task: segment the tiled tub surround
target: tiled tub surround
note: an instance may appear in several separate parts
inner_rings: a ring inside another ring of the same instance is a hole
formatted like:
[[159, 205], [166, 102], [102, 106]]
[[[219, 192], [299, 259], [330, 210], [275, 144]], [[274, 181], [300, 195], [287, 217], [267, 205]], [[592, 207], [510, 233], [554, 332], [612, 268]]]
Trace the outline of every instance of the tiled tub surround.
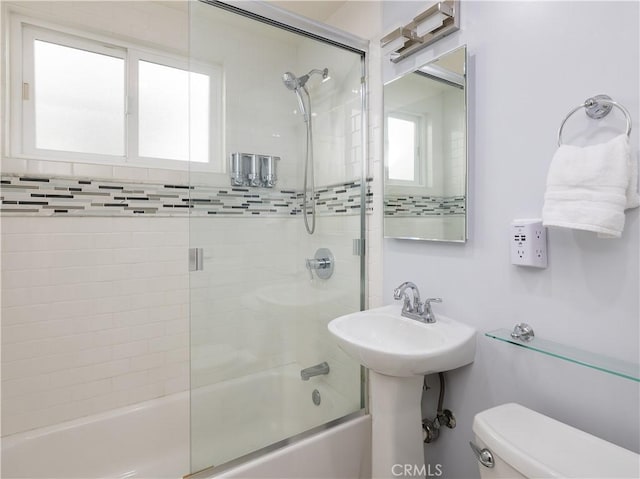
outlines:
[[[281, 304], [266, 303], [257, 293], [260, 287], [282, 285], [288, 297], [297, 295], [286, 287], [309, 281], [303, 262], [321, 246], [331, 247], [338, 263], [332, 283], [314, 286], [343, 289], [344, 283], [359, 288], [359, 269], [349, 269], [360, 260], [351, 254], [351, 238], [359, 236], [359, 209], [350, 207], [360, 200], [360, 186], [340, 183], [361, 174], [360, 139], [351, 128], [350, 118], [358, 125], [358, 116], [328, 95], [325, 100], [315, 93], [316, 185], [336, 185], [333, 191], [318, 191], [318, 230], [312, 238], [306, 234], [300, 217], [302, 167], [297, 162], [281, 163], [279, 188], [233, 191], [227, 182], [209, 183], [210, 173], [161, 170], [130, 165], [115, 166], [3, 158], [3, 178], [19, 186], [21, 177], [53, 181], [30, 182], [43, 190], [1, 188], [4, 201], [34, 201], [47, 204], [0, 204], [0, 208], [35, 211], [1, 212], [3, 277], [2, 328], [3, 384], [2, 435], [36, 434], [78, 419], [89, 422], [113, 410], [165, 396], [189, 388], [189, 327], [195, 327], [194, 380], [204, 387], [224, 383], [230, 376], [242, 377], [299, 362], [307, 366], [321, 357], [332, 363], [332, 378], [313, 378], [341, 392], [360, 385], [335, 363], [345, 359], [312, 333], [323, 330], [325, 318], [305, 324], [289, 315], [286, 332], [275, 326], [274, 315], [284, 315]], [[95, 29], [128, 39], [140, 39], [146, 45], [163, 44], [224, 65], [227, 97], [225, 143], [230, 150], [274, 151], [284, 158], [301, 157], [303, 122], [293, 112], [296, 98], [279, 82], [283, 71], [303, 72], [305, 63], [324, 64], [323, 52], [307, 51], [279, 35], [254, 33], [227, 22], [211, 22], [219, 11], [203, 4], [188, 6], [199, 11], [190, 17], [188, 9], [150, 2], [104, 5], [94, 2], [57, 2], [53, 10], [48, 2], [17, 3], [26, 9], [41, 10], [81, 29]], [[205, 271], [188, 274], [186, 250], [191, 245], [205, 248]], [[323, 85], [323, 91], [345, 87], [335, 63], [331, 61], [333, 81]], [[342, 477], [337, 474], [317, 473], [307, 460], [302, 468], [309, 477]], [[109, 196], [75, 194], [56, 187], [103, 193]], [[290, 335], [301, 340], [286, 349], [279, 341]], [[329, 446], [341, 453], [350, 449], [331, 439]], [[168, 195], [163, 198], [138, 199], [141, 193]], [[105, 461], [112, 447], [100, 437]], [[328, 305], [327, 315], [333, 314], [342, 300]], [[354, 296], [347, 306], [358, 308], [358, 296]], [[32, 197], [31, 193], [74, 197]], [[329, 405], [331, 396], [323, 394], [323, 405]], [[188, 177], [196, 188], [186, 190]], [[254, 381], [247, 381], [248, 391], [253, 391]], [[309, 394], [305, 393], [305, 405], [311, 405]], [[275, 90], [264, 78], [274, 79]], [[262, 399], [244, 393], [241, 398]], [[287, 464], [301, 460], [299, 453]], [[212, 183], [220, 188], [199, 188]], [[234, 44], [233, 52], [224, 46]]]
[[[316, 233], [312, 236], [307, 234], [299, 217], [251, 217], [244, 219], [236, 217], [195, 217], [190, 220], [190, 241], [205, 250], [204, 270], [191, 274], [191, 388], [198, 390], [275, 368], [294, 367], [298, 383], [300, 369], [325, 361], [331, 363], [331, 374], [312, 380], [309, 384], [325, 384], [349, 398], [359, 398], [359, 366], [338, 349], [328, 336], [325, 324], [334, 317], [359, 309], [359, 257], [353, 255], [351, 239], [359, 236], [360, 217], [355, 215], [318, 216]], [[336, 260], [335, 274], [327, 281], [318, 280], [310, 281], [303, 262], [321, 246], [331, 248]], [[192, 401], [192, 416], [199, 421], [209, 416], [213, 407], [210, 401]], [[293, 389], [282, 390], [281, 404], [310, 403], [310, 393], [300, 396]], [[247, 414], [227, 417], [226, 421], [234, 431], [245, 430]], [[253, 402], [246, 411], [258, 411], [263, 398], [259, 393], [237, 400]], [[345, 414], [343, 409], [330, 407], [322, 412], [325, 421]], [[203, 436], [197, 435], [192, 447], [212, 451], [203, 441]], [[218, 463], [235, 456], [231, 453], [225, 458], [222, 450], [216, 450]], [[238, 449], [238, 453], [243, 454], [249, 451]], [[285, 410], [294, 412], [288, 405]]]
[[[298, 321], [293, 347], [283, 348], [271, 318], [286, 321], [277, 305], [254, 304], [258, 289], [267, 285], [298, 285], [308, 281], [303, 259], [312, 256], [316, 248], [326, 246], [334, 251], [340, 273], [328, 284], [314, 284], [313, 288], [356, 291], [359, 281], [357, 259], [351, 252], [351, 238], [358, 237], [359, 220], [354, 205], [359, 204], [360, 186], [355, 182], [319, 189], [319, 222], [316, 236], [305, 235], [295, 205], [300, 193], [258, 189], [234, 192], [231, 188], [188, 188], [155, 184], [51, 178], [25, 179], [3, 175], [2, 200], [19, 202], [7, 206], [35, 212], [2, 212], [2, 436], [43, 427], [186, 390], [189, 383], [189, 316], [190, 294], [186, 250], [191, 244], [205, 247], [205, 272], [192, 276], [191, 301], [193, 327], [198, 331], [194, 352], [198, 368], [194, 379], [199, 387], [229, 378], [229, 372], [242, 375], [298, 361], [306, 365], [336, 356], [327, 345], [306, 344], [310, 337]], [[150, 199], [132, 200], [157, 209], [155, 213], [139, 213], [119, 207], [102, 206], [122, 196]], [[315, 331], [339, 307], [358, 308], [357, 294], [352, 298], [331, 303], [327, 318], [308, 326]], [[274, 202], [286, 201], [290, 204], [268, 212], [253, 211], [255, 197]], [[350, 373], [338, 374], [331, 378], [338, 390], [352, 384]], [[191, 220], [188, 209], [160, 206], [189, 204], [189, 194], [213, 203], [192, 202]], [[34, 201], [48, 204], [20, 205], [19, 201]], [[230, 215], [209, 213], [228, 210], [240, 212]], [[230, 369], [229, 357], [238, 358]], [[87, 209], [63, 208], [69, 204]]]
[[[143, 215], [166, 216], [185, 216], [191, 207], [191, 215], [242, 215], [287, 216], [301, 214], [302, 200], [303, 195], [301, 191], [242, 187], [215, 187], [121, 182], [50, 177], [14, 176], [4, 174], [0, 181], [1, 214], [49, 216], [53, 215], [76, 216], [138, 216]], [[359, 214], [361, 199], [361, 183], [357, 180], [334, 185], [322, 186], [316, 189], [316, 210], [319, 215]], [[367, 203], [371, 205], [371, 192], [367, 191]]]
[[4, 215], [2, 219], [2, 436], [54, 424], [186, 390], [189, 384], [188, 276], [185, 252], [189, 245], [188, 218], [107, 217], [103, 218], [37, 217]]

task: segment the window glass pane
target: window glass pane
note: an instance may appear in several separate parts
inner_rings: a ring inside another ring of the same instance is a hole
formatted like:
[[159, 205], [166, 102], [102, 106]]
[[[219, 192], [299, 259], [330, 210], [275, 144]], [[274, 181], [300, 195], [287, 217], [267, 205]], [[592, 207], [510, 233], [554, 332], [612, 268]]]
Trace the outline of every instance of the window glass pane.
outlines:
[[124, 106], [125, 90], [124, 59], [59, 45], [39, 40], [34, 40], [35, 97], [35, 148], [87, 153], [124, 156], [125, 152], [125, 115]]
[[416, 146], [415, 142], [416, 128], [415, 122], [389, 116], [387, 129], [389, 150], [388, 151], [389, 156], [388, 171], [389, 179], [409, 181], [415, 181], [415, 158]]
[[[139, 60], [139, 156], [144, 157], [185, 160], [189, 160], [189, 150], [191, 146], [191, 161], [207, 162], [209, 154], [209, 76], [197, 73], [190, 73], [184, 70]], [[189, 136], [191, 128], [191, 143]]]

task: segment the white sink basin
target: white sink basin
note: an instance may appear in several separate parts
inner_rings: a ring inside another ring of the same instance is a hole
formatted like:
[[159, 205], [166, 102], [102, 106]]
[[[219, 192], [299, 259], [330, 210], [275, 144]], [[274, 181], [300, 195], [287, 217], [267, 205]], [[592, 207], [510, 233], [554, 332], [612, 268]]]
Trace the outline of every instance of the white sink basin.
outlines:
[[370, 370], [369, 381], [370, 412], [374, 420], [372, 426], [372, 477], [389, 479], [399, 464], [410, 465], [417, 471], [425, 468], [421, 405], [424, 375], [454, 369], [470, 363], [474, 360], [476, 329], [436, 313], [436, 323], [423, 323], [413, 319], [401, 317], [401, 305], [392, 305], [337, 317], [329, 323], [328, 329], [343, 350]]
[[329, 323], [328, 328], [343, 350], [366, 367], [381, 374], [400, 377], [419, 376], [454, 369], [473, 362], [475, 354], [475, 341], [476, 329], [436, 313], [436, 323], [423, 323], [400, 315], [401, 305], [391, 305], [338, 317]]

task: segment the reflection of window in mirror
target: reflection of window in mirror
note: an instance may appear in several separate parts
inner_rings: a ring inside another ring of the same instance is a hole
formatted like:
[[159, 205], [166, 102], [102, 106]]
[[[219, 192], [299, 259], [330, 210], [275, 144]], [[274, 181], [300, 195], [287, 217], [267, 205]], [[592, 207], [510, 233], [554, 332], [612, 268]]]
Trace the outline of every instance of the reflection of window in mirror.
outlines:
[[418, 186], [424, 184], [420, 158], [423, 150], [421, 128], [422, 117], [405, 113], [393, 112], [386, 117], [387, 123], [385, 130], [387, 135], [386, 141], [388, 157], [387, 179], [390, 184], [407, 185], [413, 185]]

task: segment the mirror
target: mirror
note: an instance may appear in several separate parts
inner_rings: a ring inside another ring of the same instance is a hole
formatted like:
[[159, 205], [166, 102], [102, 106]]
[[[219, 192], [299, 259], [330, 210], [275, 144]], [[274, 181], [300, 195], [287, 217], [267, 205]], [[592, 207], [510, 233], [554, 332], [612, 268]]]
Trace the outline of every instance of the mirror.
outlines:
[[467, 152], [466, 84], [466, 46], [462, 46], [437, 58], [417, 69], [384, 85], [384, 166], [385, 176], [384, 199], [384, 237], [391, 238], [460, 242], [466, 242]]

